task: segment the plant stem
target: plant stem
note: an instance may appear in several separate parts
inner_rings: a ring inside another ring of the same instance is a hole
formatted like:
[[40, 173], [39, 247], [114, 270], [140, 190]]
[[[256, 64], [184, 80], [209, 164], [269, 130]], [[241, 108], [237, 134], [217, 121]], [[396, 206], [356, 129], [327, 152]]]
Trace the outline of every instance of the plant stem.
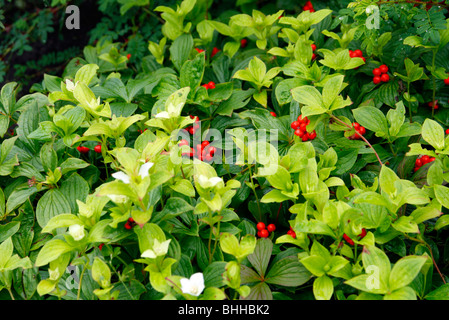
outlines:
[[418, 242], [426, 246], [429, 250], [433, 264], [434, 265], [444, 284], [446, 284], [446, 282], [444, 276], [439, 269], [434, 258], [432, 250], [429, 244], [428, 244], [423, 240], [418, 239], [407, 235], [408, 234], [404, 234], [404, 236], [410, 240]]
[[84, 273], [87, 268], [88, 261], [86, 261], [86, 264], [84, 264], [82, 272], [80, 276], [80, 278], [78, 286], [77, 300], [80, 300], [80, 297], [82, 282], [84, 274]]
[[[356, 130], [355, 132], [374, 152], [380, 165], [383, 166], [383, 164], [378, 154], [374, 148], [367, 139]], [[330, 116], [335, 120], [340, 123], [352, 130], [352, 126], [344, 122], [337, 117], [331, 114]]]
[[259, 213], [259, 221], [262, 221], [262, 215], [260, 206], [260, 202], [259, 198], [255, 189], [254, 183], [251, 170], [251, 164], [248, 164], [249, 174], [249, 175], [251, 182], [251, 189], [252, 189], [255, 196]]

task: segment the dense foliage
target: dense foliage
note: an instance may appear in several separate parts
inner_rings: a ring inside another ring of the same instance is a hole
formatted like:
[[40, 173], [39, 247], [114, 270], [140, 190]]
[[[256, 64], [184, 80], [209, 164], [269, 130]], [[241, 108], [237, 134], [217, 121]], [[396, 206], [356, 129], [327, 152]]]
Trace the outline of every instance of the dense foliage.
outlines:
[[[0, 81], [7, 79], [0, 93], [0, 299], [132, 299], [136, 300], [183, 299], [296, 299], [344, 300], [365, 299], [449, 299], [448, 273], [449, 269], [449, 129], [449, 1], [299, 1], [228, 1], [189, 0], [166, 2], [143, 0], [98, 0], [96, 9], [103, 14], [89, 32], [86, 44], [63, 47], [45, 62], [45, 56], [14, 67], [13, 61], [47, 39], [54, 30], [64, 28], [66, 0], [54, 0], [35, 12], [14, 10], [10, 1], [0, 0]], [[45, 74], [37, 81], [28, 74], [43, 69]]]

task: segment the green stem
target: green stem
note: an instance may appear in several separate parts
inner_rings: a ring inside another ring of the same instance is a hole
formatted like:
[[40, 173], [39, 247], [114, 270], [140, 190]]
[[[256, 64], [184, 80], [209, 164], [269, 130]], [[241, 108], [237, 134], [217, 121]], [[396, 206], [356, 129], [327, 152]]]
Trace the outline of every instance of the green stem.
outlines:
[[[432, 97], [432, 119], [434, 119], [435, 104], [436, 104], [435, 100], [436, 92], [436, 80], [434, 75], [432, 72], [432, 82], [433, 86]], [[435, 62], [437, 50], [434, 49], [433, 51], [432, 64], [432, 70], [435, 71]]]
[[251, 170], [251, 164], [248, 164], [249, 174], [249, 175], [251, 182], [251, 189], [252, 189], [255, 196], [259, 213], [259, 221], [262, 221], [262, 213], [260, 206], [260, 202], [259, 198], [255, 189], [254, 183]]
[[87, 259], [86, 263], [83, 268], [82, 273], [81, 273], [79, 282], [78, 287], [77, 300], [80, 300], [80, 296], [82, 284], [82, 282], [85, 270], [87, 269], [87, 265], [89, 262]]
[[[410, 123], [412, 123], [412, 109], [410, 101], [406, 101], [408, 102], [409, 111]], [[407, 82], [407, 91], [409, 96], [409, 100], [411, 96], [410, 89], [410, 82]]]

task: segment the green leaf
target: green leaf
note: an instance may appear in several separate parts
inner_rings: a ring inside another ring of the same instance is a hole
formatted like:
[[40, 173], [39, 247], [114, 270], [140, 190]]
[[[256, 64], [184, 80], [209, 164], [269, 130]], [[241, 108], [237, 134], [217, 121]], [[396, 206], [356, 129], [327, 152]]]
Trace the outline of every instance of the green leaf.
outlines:
[[184, 63], [188, 58], [193, 47], [193, 37], [189, 34], [183, 34], [176, 38], [170, 48], [170, 52], [171, 60], [178, 71], [180, 71]]
[[257, 243], [253, 253], [247, 257], [250, 262], [255, 269], [261, 277], [265, 277], [265, 273], [267, 269], [270, 260], [273, 247], [273, 242], [269, 239], [261, 238], [257, 240]]
[[20, 227], [20, 222], [18, 221], [13, 221], [0, 226], [0, 243], [4, 241], [15, 234], [19, 229]]
[[202, 81], [205, 68], [205, 55], [203, 51], [202, 53], [197, 55], [193, 60], [189, 60], [184, 63], [180, 71], [180, 83], [181, 87], [190, 87], [192, 93], [200, 85]]
[[71, 213], [71, 208], [69, 203], [63, 194], [59, 190], [55, 189], [51, 189], [46, 192], [39, 200], [36, 207], [36, 218], [39, 225], [40, 225], [43, 229], [50, 220], [50, 219], [60, 214], [67, 213]]
[[63, 254], [71, 251], [72, 247], [64, 241], [59, 239], [55, 239], [46, 243], [39, 252], [38, 256], [37, 256], [35, 265], [38, 267], [43, 266], [54, 260], [58, 258]]
[[442, 185], [434, 185], [435, 196], [439, 203], [443, 206], [449, 209], [449, 188]]
[[363, 106], [353, 110], [354, 117], [358, 123], [367, 129], [375, 132], [378, 137], [388, 136], [389, 131], [387, 121], [384, 114], [378, 109], [374, 107], [367, 106]]
[[265, 278], [265, 282], [271, 284], [283, 286], [288, 287], [296, 287], [301, 285], [305, 283], [311, 279], [311, 275], [305, 267], [301, 264], [296, 256], [288, 256], [275, 262], [270, 268], [268, 273]]
[[90, 190], [89, 183], [77, 173], [73, 173], [70, 177], [61, 184], [59, 191], [64, 195], [68, 202], [70, 206], [72, 212], [77, 212], [78, 208], [77, 201], [78, 200], [85, 202]]
[[83, 222], [76, 215], [72, 214], [68, 213], [70, 214], [60, 214], [51, 218], [42, 230], [41, 232], [44, 233], [52, 233], [55, 229], [62, 228], [66, 228], [72, 225], [78, 224], [83, 226]]
[[443, 284], [443, 285], [434, 290], [427, 294], [424, 298], [426, 300], [449, 300], [449, 284]]
[[390, 262], [385, 252], [378, 248], [374, 246], [364, 246], [362, 257], [363, 265], [365, 270], [371, 270], [374, 274], [370, 277], [374, 277], [377, 282], [377, 288], [375, 287], [368, 292], [375, 293], [386, 293], [388, 289], [389, 280], [391, 268]]
[[445, 145], [445, 141], [444, 140], [445, 136], [444, 129], [435, 121], [431, 119], [426, 119], [423, 124], [422, 129], [422, 136], [424, 140], [430, 144], [437, 150], [443, 150]]
[[330, 300], [334, 291], [334, 287], [332, 281], [328, 276], [324, 275], [315, 279], [314, 283], [313, 284], [313, 292], [316, 300]]
[[415, 278], [418, 274], [428, 258], [423, 256], [408, 256], [398, 260], [392, 269], [390, 274], [389, 279], [390, 290], [393, 291], [408, 286]]
[[400, 289], [394, 291], [389, 294], [384, 295], [384, 300], [417, 300], [416, 294], [414, 290], [410, 287], [407, 286]]

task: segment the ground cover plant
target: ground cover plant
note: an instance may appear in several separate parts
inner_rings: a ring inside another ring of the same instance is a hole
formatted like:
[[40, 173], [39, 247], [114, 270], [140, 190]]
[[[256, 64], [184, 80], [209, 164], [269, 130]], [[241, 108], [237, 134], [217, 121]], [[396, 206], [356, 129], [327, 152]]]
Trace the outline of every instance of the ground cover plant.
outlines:
[[449, 24], [448, 15], [449, 1], [252, 1], [185, 0], [168, 2], [125, 0], [100, 0], [95, 3], [102, 20], [90, 24], [90, 32], [72, 47], [58, 48], [58, 53], [19, 63], [23, 52], [33, 52], [33, 46], [64, 26], [67, 5], [83, 7], [84, 2], [53, 0], [34, 13], [16, 11], [13, 1], [0, 1], [0, 82], [0, 274], [0, 299], [29, 300], [197, 300], [311, 300], [449, 300], [449, 235]]

